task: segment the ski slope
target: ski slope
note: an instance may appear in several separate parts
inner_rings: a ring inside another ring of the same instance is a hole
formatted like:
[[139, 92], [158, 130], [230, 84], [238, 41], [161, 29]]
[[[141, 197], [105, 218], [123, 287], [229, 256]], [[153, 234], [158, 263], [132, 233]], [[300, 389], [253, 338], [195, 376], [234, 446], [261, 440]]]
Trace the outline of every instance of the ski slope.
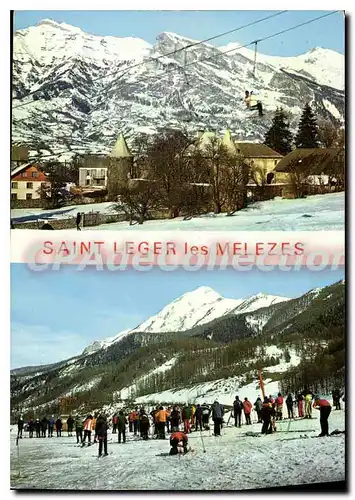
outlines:
[[[271, 435], [245, 436], [246, 431], [260, 432], [262, 424], [244, 425], [240, 428], [224, 427], [220, 438], [215, 438], [207, 431], [203, 431], [204, 452], [200, 433], [193, 432], [189, 437], [189, 444], [195, 451], [182, 457], [167, 455], [170, 449], [168, 440], [156, 440], [142, 441], [128, 433], [126, 444], [118, 444], [117, 434], [108, 436], [108, 446], [109, 456], [97, 459], [98, 444], [83, 448], [77, 447], [75, 436], [49, 439], [19, 439], [20, 477], [16, 443], [16, 426], [10, 434], [11, 454], [11, 488], [94, 490], [215, 490], [244, 490], [345, 480], [345, 435], [313, 439], [320, 431], [318, 412], [316, 418], [309, 420], [292, 420], [288, 431], [288, 420], [279, 423], [277, 432]], [[345, 430], [345, 411], [332, 411], [329, 419], [329, 430]]]

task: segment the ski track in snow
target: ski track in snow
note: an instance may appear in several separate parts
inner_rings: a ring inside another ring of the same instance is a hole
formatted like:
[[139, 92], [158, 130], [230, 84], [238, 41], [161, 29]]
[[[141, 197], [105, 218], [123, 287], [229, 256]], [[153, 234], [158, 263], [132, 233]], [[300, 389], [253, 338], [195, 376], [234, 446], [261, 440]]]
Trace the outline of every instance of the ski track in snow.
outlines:
[[[195, 452], [179, 458], [166, 456], [170, 448], [168, 440], [134, 441], [132, 434], [128, 434], [127, 443], [118, 445], [117, 435], [109, 435], [108, 450], [111, 455], [97, 460], [98, 444], [83, 448], [77, 447], [75, 437], [67, 437], [48, 439], [20, 439], [20, 462], [21, 478], [18, 477], [18, 468], [16, 440], [16, 425], [11, 428], [11, 484], [12, 488], [98, 490], [241, 490], [345, 480], [345, 435], [313, 440], [299, 438], [300, 434], [310, 436], [317, 436], [320, 429], [318, 412], [314, 411], [313, 416], [317, 415], [317, 419], [291, 421], [290, 430], [300, 432], [277, 432], [272, 435], [252, 437], [245, 436], [246, 431], [260, 432], [261, 424], [255, 424], [238, 429], [229, 427], [222, 429], [222, 437], [216, 439], [204, 430], [203, 439], [207, 452], [203, 453], [200, 433], [190, 433], [189, 442]], [[330, 433], [336, 429], [345, 430], [345, 411], [333, 411], [329, 418]], [[289, 420], [277, 424], [279, 431], [287, 429]]]

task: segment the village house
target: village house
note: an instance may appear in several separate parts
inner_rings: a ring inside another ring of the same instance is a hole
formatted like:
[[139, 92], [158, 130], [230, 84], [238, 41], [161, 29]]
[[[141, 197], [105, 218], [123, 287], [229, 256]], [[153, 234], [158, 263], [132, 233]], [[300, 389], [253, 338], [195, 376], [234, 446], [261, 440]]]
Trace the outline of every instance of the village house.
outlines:
[[107, 185], [107, 156], [103, 155], [87, 154], [80, 157], [79, 178], [79, 186], [83, 188], [87, 187], [105, 189]]
[[276, 179], [275, 172], [275, 168], [283, 157], [282, 155], [264, 144], [247, 142], [234, 142], [237, 153], [241, 155], [248, 166], [249, 166], [251, 175], [250, 184], [259, 184], [264, 183], [269, 184], [274, 183]]
[[90, 188], [100, 190], [107, 189], [109, 195], [114, 193], [118, 188], [127, 183], [130, 173], [132, 169], [133, 157], [128, 147], [123, 134], [120, 134], [110, 154], [109, 155], [95, 154], [89, 154], [81, 156], [80, 160], [79, 175], [79, 186], [84, 190]]
[[292, 174], [300, 176], [310, 184], [316, 185], [329, 184], [329, 181], [336, 181], [340, 184], [344, 182], [345, 168], [345, 152], [344, 148], [299, 148], [294, 150], [282, 158], [275, 169], [276, 178], [276, 182], [287, 184], [291, 182]]
[[11, 175], [11, 200], [35, 200], [41, 198], [41, 186], [48, 183], [48, 179], [46, 175], [36, 163], [29, 163], [20, 165], [12, 170]]

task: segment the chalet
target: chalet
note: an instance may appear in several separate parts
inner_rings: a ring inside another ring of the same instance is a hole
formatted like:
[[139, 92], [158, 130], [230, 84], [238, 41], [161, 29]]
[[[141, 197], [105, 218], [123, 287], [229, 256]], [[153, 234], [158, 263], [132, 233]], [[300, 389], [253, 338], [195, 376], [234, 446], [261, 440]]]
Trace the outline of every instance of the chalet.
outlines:
[[128, 147], [123, 134], [120, 134], [110, 154], [108, 155], [102, 155], [88, 154], [81, 157], [81, 164], [79, 168], [79, 186], [84, 189], [92, 188], [95, 189], [107, 189], [109, 194], [114, 195], [121, 186], [128, 182], [129, 175], [132, 170], [133, 156]]
[[107, 165], [107, 156], [101, 155], [89, 154], [85, 154], [80, 158], [79, 177], [79, 186], [83, 188], [87, 187], [98, 188], [106, 188], [107, 184], [107, 174], [108, 170]]
[[293, 173], [302, 173], [303, 177], [308, 175], [308, 180], [314, 184], [327, 183], [330, 177], [343, 178], [345, 169], [345, 152], [344, 148], [299, 148], [294, 150], [281, 159], [275, 169], [276, 181], [280, 183], [289, 183], [290, 177]]
[[243, 156], [245, 163], [248, 164], [251, 170], [256, 176], [256, 180], [258, 182], [265, 178], [267, 184], [270, 184], [275, 181], [275, 174], [274, 170], [283, 157], [282, 155], [264, 144], [248, 142], [234, 142], [237, 153]]
[[31, 163], [23, 164], [13, 169], [11, 173], [11, 200], [24, 200], [41, 199], [41, 186], [48, 183], [48, 179], [45, 173], [40, 169], [39, 165], [33, 162]]

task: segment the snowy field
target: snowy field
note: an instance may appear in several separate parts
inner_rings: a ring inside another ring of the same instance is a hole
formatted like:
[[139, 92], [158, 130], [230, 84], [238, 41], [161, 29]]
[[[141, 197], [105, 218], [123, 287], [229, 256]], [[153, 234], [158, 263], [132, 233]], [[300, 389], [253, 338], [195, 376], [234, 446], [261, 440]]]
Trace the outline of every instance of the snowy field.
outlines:
[[118, 213], [112, 211], [112, 202], [104, 202], [100, 203], [96, 203], [80, 205], [72, 205], [56, 209], [44, 210], [39, 208], [27, 209], [11, 209], [11, 219], [15, 222], [27, 222], [41, 220], [48, 220], [65, 219], [75, 217], [78, 212], [84, 213], [95, 212], [99, 212], [105, 214], [109, 214]]
[[[260, 432], [262, 424], [244, 425], [240, 428], [224, 427], [220, 438], [213, 437], [208, 431], [204, 431], [202, 439], [199, 432], [189, 434], [189, 443], [194, 451], [182, 457], [167, 455], [170, 449], [168, 440], [156, 440], [142, 441], [129, 434], [125, 444], [118, 444], [117, 435], [109, 435], [108, 449], [109, 456], [97, 459], [98, 444], [83, 448], [76, 446], [76, 439], [67, 437], [48, 439], [25, 438], [19, 441], [20, 470], [18, 463], [16, 440], [16, 426], [11, 427], [11, 487], [18, 489], [28, 488], [35, 489], [116, 490], [243, 490], [345, 480], [345, 434], [311, 440], [320, 433], [318, 411], [314, 411], [317, 417], [310, 420], [300, 419], [292, 420], [288, 432], [289, 420], [279, 423], [277, 432], [271, 435], [245, 436], [247, 431]], [[345, 430], [345, 411], [332, 411], [329, 419], [329, 430]], [[202, 440], [207, 451], [203, 452]]]
[[[278, 198], [262, 202], [257, 202], [229, 217], [224, 214], [216, 215], [212, 213], [207, 215], [193, 218], [185, 221], [181, 218], [170, 220], [162, 220], [148, 221], [141, 225], [134, 225], [130, 226], [128, 222], [122, 222], [106, 224], [84, 228], [84, 230], [131, 230], [135, 231], [160, 230], [172, 231], [187, 230], [205, 230], [274, 231], [278, 230], [285, 231], [340, 230], [344, 230], [345, 202], [345, 194], [337, 193], [310, 196], [305, 199], [289, 200]], [[82, 212], [99, 211], [103, 213], [115, 213], [111, 211], [112, 203], [106, 202], [97, 204], [69, 206], [50, 211], [45, 211], [38, 209], [15, 209], [11, 211], [11, 216], [14, 221], [22, 222], [40, 219], [57, 219], [75, 216], [78, 211]]]
[[135, 230], [167, 230], [171, 231], [188, 230], [192, 231], [196, 230], [253, 231], [285, 231], [340, 230], [344, 230], [345, 199], [344, 192], [322, 195], [314, 195], [305, 199], [287, 200], [280, 198], [262, 202], [257, 202], [229, 217], [224, 214], [210, 214], [185, 221], [181, 218], [170, 220], [147, 221], [142, 225], [136, 225], [130, 226], [125, 222], [100, 225], [89, 229], [112, 230], [128, 229]]

